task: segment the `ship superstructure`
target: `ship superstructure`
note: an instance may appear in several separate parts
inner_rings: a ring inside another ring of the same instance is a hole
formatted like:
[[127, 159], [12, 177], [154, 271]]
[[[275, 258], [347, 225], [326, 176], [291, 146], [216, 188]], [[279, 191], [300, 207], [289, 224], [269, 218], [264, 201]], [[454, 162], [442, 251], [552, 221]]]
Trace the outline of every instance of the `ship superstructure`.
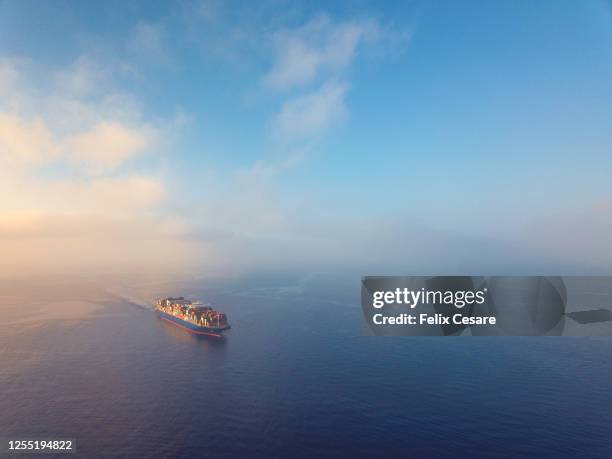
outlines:
[[196, 301], [187, 300], [183, 297], [168, 297], [156, 301], [155, 308], [160, 318], [166, 320], [195, 334], [209, 335], [218, 337], [222, 336], [223, 332], [231, 328], [228, 322], [226, 314], [220, 312], [215, 310], [211, 307]]

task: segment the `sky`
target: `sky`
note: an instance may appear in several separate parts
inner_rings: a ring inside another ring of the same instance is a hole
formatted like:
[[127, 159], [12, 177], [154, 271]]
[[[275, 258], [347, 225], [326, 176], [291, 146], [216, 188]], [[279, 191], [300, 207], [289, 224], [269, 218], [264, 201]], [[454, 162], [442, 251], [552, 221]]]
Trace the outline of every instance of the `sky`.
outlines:
[[605, 1], [474, 2], [410, 1], [295, 2], [271, 0], [256, 2], [187, 1], [167, 2], [0, 1], [0, 272], [5, 276], [35, 273], [99, 273], [148, 272], [235, 276], [253, 272], [328, 272], [345, 270], [361, 274], [610, 274], [612, 262], [612, 3]]

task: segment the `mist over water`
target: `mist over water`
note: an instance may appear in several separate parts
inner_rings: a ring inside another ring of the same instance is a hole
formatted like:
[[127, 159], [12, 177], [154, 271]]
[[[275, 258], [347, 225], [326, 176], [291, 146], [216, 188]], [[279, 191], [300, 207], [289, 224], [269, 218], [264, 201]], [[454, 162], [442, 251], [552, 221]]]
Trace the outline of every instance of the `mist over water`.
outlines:
[[[612, 380], [612, 348], [609, 338], [387, 338], [362, 336], [359, 279], [326, 281], [314, 276], [301, 280], [255, 279], [236, 281], [192, 281], [165, 285], [152, 283], [111, 288], [75, 281], [2, 284], [0, 304], [4, 315], [0, 330], [0, 431], [4, 437], [76, 437], [78, 453], [85, 457], [329, 457], [333, 456], [452, 457], [468, 452], [473, 457], [609, 457], [612, 446], [612, 399], [606, 382]], [[150, 298], [164, 294], [198, 298], [227, 313], [233, 328], [224, 341], [197, 337], [158, 319], [148, 308]]]

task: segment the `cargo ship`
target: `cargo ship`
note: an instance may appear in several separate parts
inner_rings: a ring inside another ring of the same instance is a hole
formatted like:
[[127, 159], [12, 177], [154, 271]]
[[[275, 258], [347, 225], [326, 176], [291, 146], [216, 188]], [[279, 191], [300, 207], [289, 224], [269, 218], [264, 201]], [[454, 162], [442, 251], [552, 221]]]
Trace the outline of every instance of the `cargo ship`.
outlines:
[[226, 314], [217, 311], [209, 306], [198, 302], [187, 300], [183, 297], [172, 298], [172, 297], [156, 300], [155, 306], [155, 310], [160, 318], [184, 329], [194, 334], [218, 337], [222, 337], [224, 332], [231, 328], [228, 322]]

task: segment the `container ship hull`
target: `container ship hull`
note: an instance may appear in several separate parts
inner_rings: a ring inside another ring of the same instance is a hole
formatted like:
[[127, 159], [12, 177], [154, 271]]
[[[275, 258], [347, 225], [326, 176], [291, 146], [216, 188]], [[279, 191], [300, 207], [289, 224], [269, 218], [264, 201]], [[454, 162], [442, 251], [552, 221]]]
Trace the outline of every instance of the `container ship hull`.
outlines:
[[221, 337], [224, 331], [230, 328], [226, 314], [215, 310], [211, 307], [200, 302], [187, 300], [183, 297], [167, 297], [156, 301], [155, 306], [155, 310], [160, 318], [194, 334]]
[[158, 317], [161, 319], [171, 323], [191, 333], [198, 335], [203, 335], [217, 337], [223, 337], [223, 332], [231, 328], [229, 325], [218, 327], [214, 327], [201, 326], [167, 313], [163, 311], [157, 310]]

